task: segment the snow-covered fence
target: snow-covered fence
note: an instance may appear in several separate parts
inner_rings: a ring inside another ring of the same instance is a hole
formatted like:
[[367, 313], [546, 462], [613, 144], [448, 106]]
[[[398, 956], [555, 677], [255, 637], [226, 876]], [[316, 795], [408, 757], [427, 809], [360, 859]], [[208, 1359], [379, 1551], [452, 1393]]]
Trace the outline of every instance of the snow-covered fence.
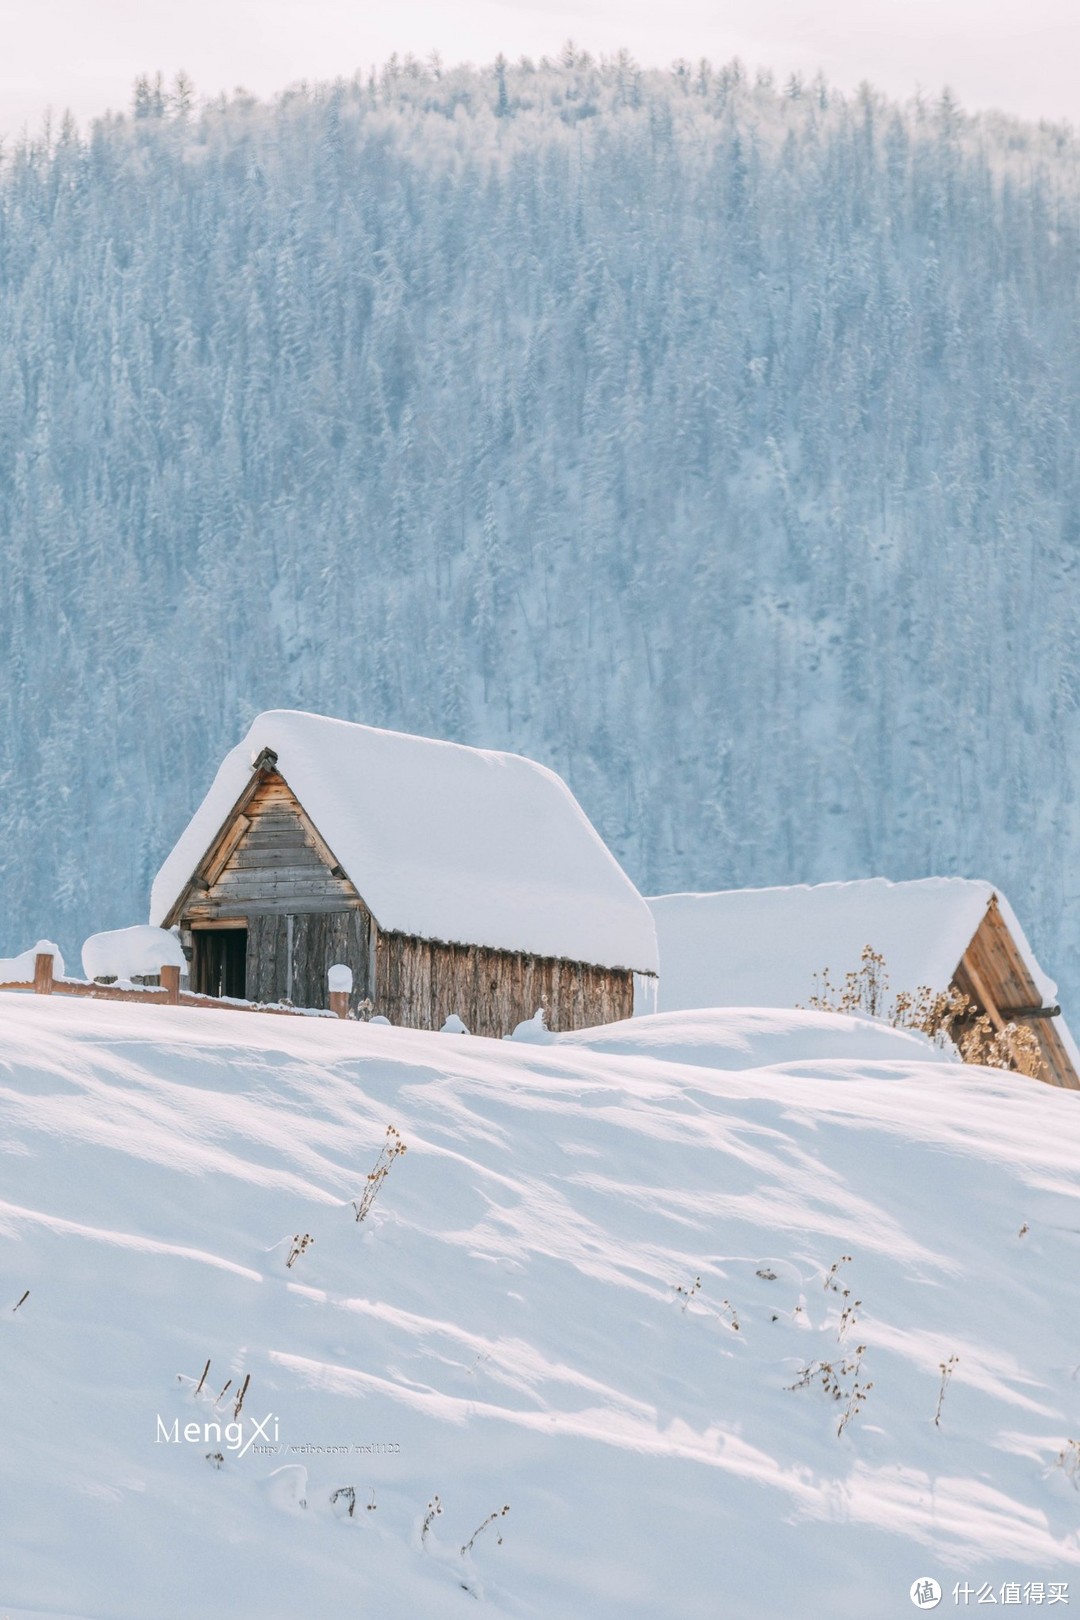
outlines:
[[[54, 972], [54, 957], [52, 951], [39, 951], [34, 955], [33, 977], [16, 977], [0, 980], [0, 991], [29, 992], [41, 995], [59, 994], [96, 999], [195, 1007], [205, 1007], [309, 1017], [344, 1018], [348, 1016], [348, 992], [339, 985], [340, 969], [331, 968], [328, 975], [330, 1010], [298, 1008], [282, 1004], [267, 1004], [227, 998], [219, 998], [180, 989], [180, 968], [171, 963], [160, 966], [160, 986], [108, 984], [70, 978]], [[17, 964], [21, 970], [25, 958], [20, 958]]]

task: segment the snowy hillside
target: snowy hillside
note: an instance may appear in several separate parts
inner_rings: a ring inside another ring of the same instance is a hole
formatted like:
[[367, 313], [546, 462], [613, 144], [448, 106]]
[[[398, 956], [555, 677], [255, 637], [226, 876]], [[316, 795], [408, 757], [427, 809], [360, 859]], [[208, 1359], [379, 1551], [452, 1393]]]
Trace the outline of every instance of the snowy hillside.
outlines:
[[934, 873], [984, 876], [1007, 891], [1068, 1006], [1080, 996], [1080, 921], [1068, 881], [1080, 851], [1078, 573], [1080, 418], [1079, 142], [1064, 129], [965, 116], [949, 98], [900, 108], [868, 91], [847, 99], [823, 84], [750, 82], [738, 66], [642, 73], [624, 56], [602, 66], [569, 53], [559, 62], [470, 70], [394, 62], [372, 78], [184, 113], [144, 95], [139, 118], [103, 123], [83, 138], [55, 119], [50, 136], [3, 154], [0, 187], [0, 953], [50, 930], [74, 961], [85, 934], [145, 919], [150, 878], [255, 712], [284, 705], [527, 754], [559, 770], [642, 892]]
[[[791, 1620], [907, 1616], [911, 1582], [1080, 1582], [1078, 1471], [1080, 1330], [1072, 1285], [1080, 1242], [1080, 1119], [1073, 1098], [1032, 1081], [943, 1062], [919, 1039], [837, 1016], [755, 1012], [667, 1015], [534, 1046], [321, 1021], [3, 996], [0, 1002], [0, 1495], [0, 1612], [14, 1620], [346, 1620], [438, 1620], [483, 1613], [522, 1620]], [[405, 1142], [361, 1225], [352, 1208], [392, 1124]], [[226, 1419], [247, 1376], [244, 1454], [203, 1427]], [[822, 1363], [835, 1369], [841, 1400], [822, 1389]]]

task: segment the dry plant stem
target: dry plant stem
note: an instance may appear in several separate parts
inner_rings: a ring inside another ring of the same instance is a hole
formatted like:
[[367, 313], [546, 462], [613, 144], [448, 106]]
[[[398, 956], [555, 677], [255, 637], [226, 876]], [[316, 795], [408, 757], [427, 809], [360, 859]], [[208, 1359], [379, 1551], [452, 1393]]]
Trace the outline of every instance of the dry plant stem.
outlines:
[[675, 1285], [675, 1293], [681, 1297], [682, 1303], [681, 1308], [684, 1313], [692, 1299], [700, 1291], [702, 1286], [700, 1276], [696, 1276], [692, 1285], [688, 1289], [680, 1285]]
[[851, 1287], [842, 1286], [838, 1273], [841, 1267], [852, 1262], [852, 1255], [842, 1255], [830, 1268], [826, 1274], [824, 1286], [829, 1291], [839, 1294], [844, 1302], [839, 1321], [837, 1334], [838, 1342], [842, 1341], [847, 1331], [855, 1324], [857, 1310], [863, 1305], [861, 1300], [851, 1300]]
[[239, 1417], [250, 1381], [251, 1376], [249, 1373], [245, 1378], [236, 1400], [234, 1408], [234, 1418], [238, 1419]]
[[947, 1387], [959, 1358], [956, 1354], [951, 1354], [947, 1361], [939, 1364], [941, 1379], [934, 1420], [935, 1426], [940, 1426], [942, 1409]]
[[211, 1362], [210, 1358], [208, 1358], [195, 1391], [196, 1398], [201, 1392], [209, 1372]]
[[841, 1435], [848, 1424], [860, 1411], [873, 1385], [873, 1381], [868, 1381], [864, 1384], [859, 1381], [862, 1357], [865, 1351], [866, 1346], [858, 1346], [853, 1365], [845, 1364], [844, 1370], [846, 1375], [852, 1378], [851, 1386], [847, 1394], [847, 1405], [838, 1425], [837, 1436]]
[[354, 1487], [350, 1486], [336, 1489], [329, 1498], [332, 1506], [340, 1499], [346, 1503], [348, 1517], [353, 1518], [355, 1511], [356, 1499]]
[[874, 1387], [872, 1381], [860, 1382], [862, 1358], [866, 1350], [866, 1345], [859, 1345], [853, 1355], [836, 1364], [825, 1361], [807, 1363], [796, 1382], [787, 1388], [793, 1391], [809, 1387], [814, 1380], [820, 1381], [824, 1393], [835, 1401], [844, 1404], [844, 1410], [837, 1429], [838, 1438], [854, 1417], [859, 1415], [870, 1391]]
[[852, 1262], [852, 1255], [842, 1255], [829, 1269], [825, 1276], [824, 1286], [827, 1291], [840, 1292], [840, 1285], [837, 1275], [841, 1267]]
[[388, 1126], [386, 1134], [387, 1138], [373, 1169], [368, 1175], [365, 1187], [360, 1199], [354, 1202], [357, 1223], [363, 1221], [372, 1208], [375, 1199], [395, 1160], [407, 1151], [407, 1147], [394, 1126]]
[[295, 1235], [292, 1241], [292, 1246], [286, 1264], [290, 1269], [298, 1258], [303, 1255], [309, 1246], [315, 1241], [311, 1234], [306, 1233], [302, 1236], [299, 1234]]
[[28, 1298], [30, 1293], [30, 1289], [27, 1289], [13, 1308], [13, 1313], [18, 1311], [21, 1306]]
[[425, 1542], [435, 1518], [442, 1514], [441, 1498], [436, 1494], [428, 1504], [421, 1535], [421, 1543]]
[[[494, 1510], [477, 1528], [468, 1542], [462, 1546], [460, 1550], [463, 1557], [472, 1549], [477, 1539], [484, 1530], [494, 1522], [507, 1514], [510, 1510], [508, 1504], [498, 1510]], [[501, 1533], [497, 1538], [497, 1544], [502, 1545], [502, 1538]]]
[[867, 945], [862, 949], [859, 969], [847, 973], [840, 988], [831, 983], [828, 968], [815, 977], [815, 992], [807, 1003], [811, 1009], [845, 1013], [863, 1012], [889, 1021], [895, 1027], [920, 1031], [940, 1046], [954, 1045], [965, 1063], [1013, 1070], [1036, 1079], [1046, 1070], [1037, 1037], [1031, 1029], [1012, 1022], [996, 1033], [987, 1014], [976, 1015], [976, 1003], [955, 988], [935, 991], [925, 984], [912, 991], [899, 991], [890, 1002], [888, 994], [889, 983], [883, 955]]

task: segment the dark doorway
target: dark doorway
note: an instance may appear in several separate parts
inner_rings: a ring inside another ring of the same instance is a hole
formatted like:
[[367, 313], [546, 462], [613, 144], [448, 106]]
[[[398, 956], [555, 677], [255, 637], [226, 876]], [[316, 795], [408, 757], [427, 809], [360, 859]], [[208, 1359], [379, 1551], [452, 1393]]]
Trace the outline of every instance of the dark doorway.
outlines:
[[192, 939], [191, 985], [195, 993], [219, 997], [246, 999], [247, 928], [242, 926], [217, 929], [194, 929]]

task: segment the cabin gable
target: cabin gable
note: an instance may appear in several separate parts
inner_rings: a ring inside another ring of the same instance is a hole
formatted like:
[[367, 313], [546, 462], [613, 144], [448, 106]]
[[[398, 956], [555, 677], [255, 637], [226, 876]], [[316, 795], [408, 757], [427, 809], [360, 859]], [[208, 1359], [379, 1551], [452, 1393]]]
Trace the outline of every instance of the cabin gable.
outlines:
[[1053, 1020], [1060, 1009], [1043, 1007], [1042, 995], [1000, 911], [996, 895], [991, 897], [978, 928], [956, 971], [953, 982], [1000, 1031], [1010, 1021], [1030, 1029], [1038, 1041], [1045, 1067], [1042, 1077], [1047, 1082], [1068, 1089], [1080, 1089], [1080, 1080]]
[[365, 907], [362, 899], [283, 778], [275, 772], [262, 771], [235, 808], [164, 923], [166, 927], [181, 919], [188, 923], [220, 921], [265, 913], [337, 911]]
[[323, 1007], [327, 1001], [327, 969], [340, 962], [353, 969], [352, 1010], [373, 995], [377, 928], [366, 905], [284, 779], [269, 760], [260, 765], [168, 916], [166, 925], [180, 924], [182, 942], [190, 964], [190, 981], [195, 992], [264, 1002]]

